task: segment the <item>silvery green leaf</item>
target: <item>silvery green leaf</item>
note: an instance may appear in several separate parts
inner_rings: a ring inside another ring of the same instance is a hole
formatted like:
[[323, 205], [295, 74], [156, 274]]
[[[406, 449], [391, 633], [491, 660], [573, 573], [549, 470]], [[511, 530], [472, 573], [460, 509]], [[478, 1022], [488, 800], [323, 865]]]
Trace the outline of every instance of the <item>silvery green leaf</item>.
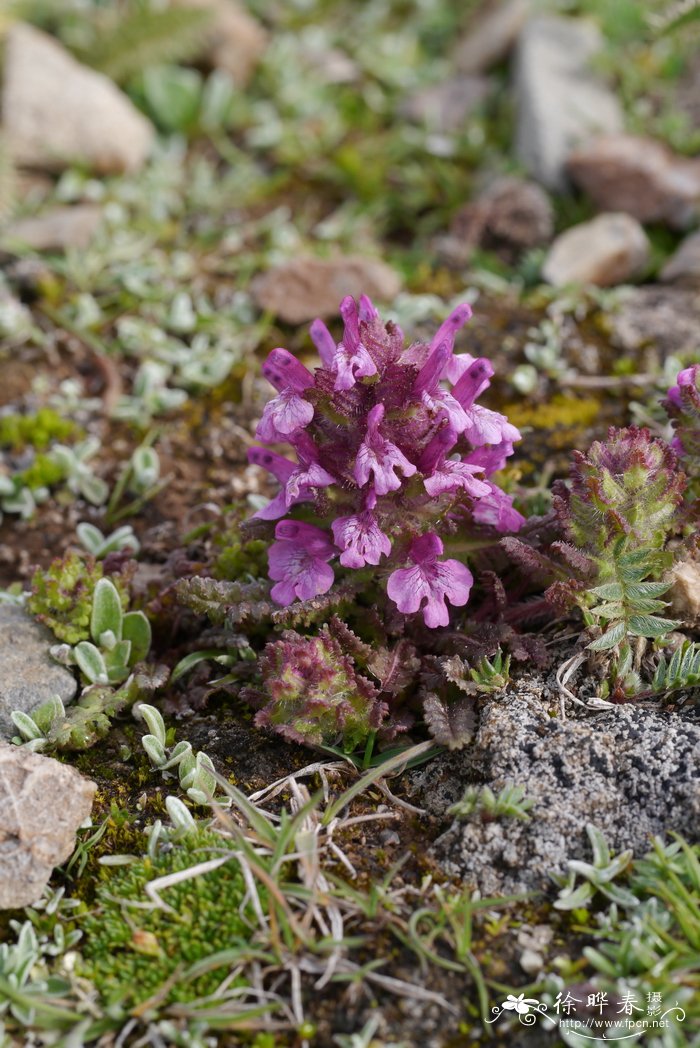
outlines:
[[201, 791], [195, 788], [190, 788], [186, 791], [188, 797], [195, 803], [201, 805], [207, 805], [211, 798]]
[[138, 705], [136, 712], [146, 723], [150, 731], [158, 740], [163, 747], [166, 745], [166, 728], [160, 711], [155, 707], [149, 704], [142, 703]]
[[77, 525], [76, 531], [79, 539], [84, 548], [94, 556], [98, 556], [104, 543], [104, 537], [101, 531], [95, 526], [87, 522], [82, 522]]
[[559, 893], [557, 900], [553, 904], [554, 908], [561, 910], [571, 910], [585, 907], [593, 896], [594, 890], [590, 883], [585, 882], [576, 889], [572, 891], [566, 889]]
[[147, 734], [142, 737], [141, 743], [144, 749], [149, 758], [154, 765], [159, 768], [163, 768], [166, 761], [166, 754], [164, 748], [156, 736], [151, 734]]
[[609, 629], [601, 636], [588, 645], [589, 649], [595, 651], [603, 651], [608, 650], [614, 647], [623, 640], [626, 634], [624, 621], [616, 624]]
[[185, 741], [181, 741], [172, 749], [163, 769], [167, 769], [178, 766], [179, 770], [179, 775], [183, 775], [181, 770], [183, 762], [189, 762], [192, 757], [192, 748], [190, 743]]
[[55, 723], [65, 718], [65, 708], [60, 696], [54, 696], [34, 710], [32, 715], [35, 722], [42, 732], [46, 735]]
[[150, 649], [152, 636], [150, 623], [143, 611], [134, 611], [124, 615], [122, 621], [122, 636], [131, 643], [131, 650], [128, 664], [132, 665], [145, 659]]
[[119, 593], [109, 578], [102, 578], [97, 582], [94, 593], [90, 625], [92, 639], [98, 642], [103, 633], [111, 631], [118, 641], [122, 636], [122, 629], [123, 615]]
[[44, 734], [35, 722], [32, 717], [22, 711], [13, 711], [11, 714], [11, 719], [19, 731], [23, 739], [27, 741], [38, 740], [43, 738]]
[[89, 502], [93, 505], [98, 506], [102, 505], [106, 502], [109, 495], [109, 488], [106, 482], [92, 473], [87, 473], [81, 476], [79, 487], [80, 494]]
[[118, 640], [114, 632], [110, 629], [105, 631], [97, 638], [100, 649], [107, 652], [113, 651], [117, 644]]
[[166, 809], [174, 827], [180, 831], [189, 832], [196, 829], [196, 823], [187, 806], [178, 798], [174, 796], [168, 796], [165, 800]]
[[146, 446], [141, 446], [134, 451], [131, 461], [133, 473], [133, 487], [140, 492], [145, 491], [156, 483], [160, 475], [160, 463], [157, 453], [153, 448]]
[[109, 683], [108, 673], [103, 656], [97, 647], [90, 642], [82, 641], [73, 650], [75, 660], [84, 676], [92, 683], [105, 684]]

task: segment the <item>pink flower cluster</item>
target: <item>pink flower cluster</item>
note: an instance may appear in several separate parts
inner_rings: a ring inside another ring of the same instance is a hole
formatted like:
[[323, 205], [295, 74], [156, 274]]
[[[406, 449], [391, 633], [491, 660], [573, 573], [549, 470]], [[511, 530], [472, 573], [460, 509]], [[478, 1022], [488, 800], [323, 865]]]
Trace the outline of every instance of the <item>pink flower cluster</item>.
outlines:
[[271, 351], [262, 371], [279, 393], [266, 406], [255, 436], [266, 444], [291, 444], [295, 461], [261, 446], [250, 449], [249, 460], [267, 469], [281, 484], [280, 492], [255, 517], [278, 522], [268, 558], [273, 598], [282, 605], [328, 592], [334, 581], [333, 559], [345, 568], [387, 567], [387, 594], [402, 614], [421, 611], [428, 627], [445, 626], [449, 620], [448, 605], [466, 605], [473, 581], [469, 568], [456, 559], [443, 559], [444, 539], [476, 525], [502, 532], [517, 531], [524, 521], [508, 497], [489, 477], [503, 467], [521, 433], [503, 416], [475, 402], [489, 384], [494, 371], [488, 359], [453, 353], [455, 336], [472, 314], [469, 305], [459, 305], [441, 325], [429, 345], [418, 341], [406, 347], [400, 327], [390, 322], [385, 325], [370, 300], [364, 296], [357, 303], [349, 296], [340, 305], [345, 330], [339, 344], [319, 319], [311, 325], [311, 336], [322, 363], [313, 373], [284, 348]]

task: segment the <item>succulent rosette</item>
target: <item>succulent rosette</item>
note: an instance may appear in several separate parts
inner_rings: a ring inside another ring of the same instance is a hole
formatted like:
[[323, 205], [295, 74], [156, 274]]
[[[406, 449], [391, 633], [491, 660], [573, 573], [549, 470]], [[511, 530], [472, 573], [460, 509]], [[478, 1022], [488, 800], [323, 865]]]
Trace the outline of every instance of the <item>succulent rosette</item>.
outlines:
[[388, 597], [403, 614], [422, 612], [427, 627], [447, 625], [450, 606], [464, 606], [474, 581], [466, 564], [449, 556], [449, 547], [470, 531], [516, 532], [524, 521], [509, 497], [491, 478], [504, 465], [521, 433], [504, 416], [477, 403], [495, 371], [488, 360], [454, 352], [455, 336], [472, 314], [468, 304], [459, 305], [444, 321], [430, 343], [414, 342], [406, 346], [402, 330], [393, 322], [384, 323], [370, 300], [363, 295], [358, 302], [347, 296], [339, 306], [345, 328], [338, 344], [322, 321], [313, 321], [310, 333], [322, 364], [312, 372], [284, 348], [271, 351], [262, 371], [278, 392], [265, 408], [255, 436], [266, 445], [289, 444], [295, 457], [286, 457], [266, 447], [252, 447], [248, 458], [271, 473], [280, 483], [280, 491], [255, 517], [277, 522], [268, 557], [273, 599], [283, 605], [327, 593], [335, 579], [334, 561], [349, 570], [376, 569], [375, 576], [385, 578]]

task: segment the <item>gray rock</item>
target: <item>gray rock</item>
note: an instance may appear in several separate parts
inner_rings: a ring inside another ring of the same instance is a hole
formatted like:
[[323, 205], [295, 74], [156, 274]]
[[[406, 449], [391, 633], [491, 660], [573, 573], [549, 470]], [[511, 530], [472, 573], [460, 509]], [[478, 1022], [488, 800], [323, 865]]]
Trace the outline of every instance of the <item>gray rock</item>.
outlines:
[[516, 149], [519, 160], [530, 174], [549, 188], [559, 190], [567, 188], [565, 161], [574, 147], [598, 134], [615, 133], [623, 129], [622, 111], [616, 96], [590, 73], [590, 61], [601, 48], [602, 38], [595, 26], [582, 20], [552, 16], [538, 16], [528, 21], [520, 36], [516, 57], [516, 73], [515, 78], [517, 109]]
[[611, 343], [619, 350], [635, 356], [638, 361], [639, 370], [651, 370], [670, 355], [696, 354], [698, 343], [698, 324], [700, 317], [700, 294], [691, 289], [651, 285], [626, 289], [617, 308], [606, 315], [605, 319]]
[[478, 816], [456, 822], [434, 845], [434, 855], [447, 872], [477, 886], [484, 894], [520, 892], [551, 887], [550, 874], [565, 873], [567, 859], [591, 857], [585, 827], [590, 821], [602, 831], [615, 852], [630, 848], [639, 856], [648, 850], [651, 836], [676, 831], [695, 841], [700, 836], [700, 717], [697, 709], [683, 715], [629, 704], [580, 720], [551, 717], [551, 704], [542, 698], [542, 681], [535, 678], [520, 684], [514, 694], [486, 703], [473, 748], [464, 752], [461, 767], [462, 786], [475, 781], [488, 784], [496, 793], [508, 783], [520, 785], [534, 805], [527, 823], [513, 819], [484, 822]]
[[380, 260], [359, 256], [343, 256], [327, 259], [303, 256], [263, 273], [253, 281], [252, 290], [257, 305], [290, 324], [301, 324], [319, 317], [325, 318], [337, 315], [340, 302], [347, 294], [358, 298], [362, 293], [383, 302], [391, 302], [401, 289], [401, 281], [396, 272]]
[[430, 130], [440, 133], [451, 134], [460, 130], [469, 114], [493, 92], [494, 84], [491, 79], [480, 76], [461, 76], [452, 78], [442, 83], [423, 88], [411, 95], [401, 107], [402, 114], [415, 122], [425, 124]]
[[552, 244], [542, 267], [542, 276], [548, 283], [559, 286], [575, 283], [606, 287], [623, 283], [639, 275], [650, 261], [650, 244], [640, 223], [629, 215], [622, 213], [605, 213], [588, 222], [573, 226], [558, 236]]
[[55, 208], [35, 217], [21, 219], [10, 223], [3, 228], [0, 242], [4, 245], [16, 244], [39, 251], [64, 251], [68, 248], [86, 249], [94, 236], [101, 220], [102, 210], [97, 205], [85, 204], [68, 207]]
[[513, 177], [503, 177], [495, 180], [475, 199], [456, 212], [450, 227], [451, 252], [457, 261], [460, 256], [466, 261], [474, 248], [480, 246], [499, 252], [512, 261], [523, 251], [550, 242], [553, 233], [554, 221], [552, 205], [546, 192], [536, 183]]
[[243, 87], [249, 82], [268, 43], [268, 34], [261, 24], [243, 7], [231, 0], [175, 0], [178, 6], [203, 8], [211, 11], [211, 27], [205, 48], [208, 60], [215, 67], [227, 72], [237, 86]]
[[75, 161], [100, 174], [119, 173], [138, 170], [146, 160], [154, 137], [153, 127], [111, 80], [77, 62], [57, 41], [31, 26], [18, 22], [7, 33], [4, 68], [4, 87], [2, 97], [2, 121], [8, 146], [18, 164], [53, 171], [61, 171]]
[[694, 232], [685, 238], [674, 253], [665, 264], [658, 278], [663, 282], [690, 285], [700, 288], [700, 232]]
[[55, 695], [59, 696], [66, 705], [75, 697], [79, 685], [71, 673], [52, 659], [49, 653], [49, 647], [57, 642], [49, 630], [37, 622], [23, 609], [10, 605], [0, 605], [0, 738], [10, 739], [17, 732], [9, 716], [13, 711], [20, 710], [27, 713]]
[[74, 849], [76, 830], [90, 813], [97, 784], [82, 777], [74, 768], [26, 749], [0, 743], [0, 909], [16, 908], [34, 904], [39, 900], [54, 867], [65, 861]]
[[506, 0], [506, 2], [489, 3], [467, 27], [466, 35], [457, 43], [453, 58], [455, 67], [462, 73], [483, 73], [506, 57], [514, 45], [531, 9], [530, 0]]
[[700, 204], [700, 160], [676, 155], [662, 143], [650, 138], [623, 134], [600, 137], [573, 152], [568, 158], [566, 167], [571, 180], [591, 198], [600, 211], [623, 211], [643, 222], [663, 222], [676, 229], [685, 229], [697, 215]]

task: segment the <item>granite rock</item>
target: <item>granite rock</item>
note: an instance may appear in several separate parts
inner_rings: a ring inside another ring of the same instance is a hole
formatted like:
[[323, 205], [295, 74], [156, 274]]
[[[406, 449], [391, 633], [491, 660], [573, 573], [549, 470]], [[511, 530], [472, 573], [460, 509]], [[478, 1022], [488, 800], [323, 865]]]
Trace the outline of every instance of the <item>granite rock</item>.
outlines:
[[662, 143], [650, 138], [625, 134], [599, 137], [571, 153], [566, 162], [566, 169], [572, 181], [588, 195], [600, 211], [624, 211], [644, 223], [665, 223], [676, 229], [685, 229], [697, 215], [700, 204], [700, 160], [677, 156]]
[[154, 136], [153, 127], [111, 80], [99, 73], [80, 64], [56, 40], [30, 25], [17, 22], [7, 33], [4, 67], [4, 86], [2, 96], [2, 122], [7, 144], [16, 162], [20, 165], [60, 172], [76, 161], [101, 175], [138, 170], [146, 161]]
[[17, 908], [34, 904], [39, 900], [54, 867], [68, 859], [75, 846], [76, 830], [90, 814], [97, 786], [71, 767], [46, 756], [0, 742], [0, 909]]
[[72, 673], [51, 658], [49, 648], [57, 642], [48, 629], [37, 622], [23, 609], [12, 605], [0, 604], [0, 738], [10, 739], [16, 732], [10, 716], [13, 711], [18, 710], [28, 713], [57, 694], [66, 705], [72, 700], [77, 692], [78, 684]]
[[[551, 874], [565, 874], [567, 859], [589, 859], [586, 823], [592, 823], [602, 831], [615, 852], [630, 848], [638, 857], [648, 850], [651, 837], [677, 831], [691, 841], [700, 839], [700, 712], [695, 708], [683, 714], [628, 704], [582, 719], [562, 719], [551, 716], [551, 705], [542, 696], [542, 682], [534, 677], [521, 682], [510, 695], [485, 703], [474, 746], [461, 755], [462, 788], [473, 782], [488, 784], [496, 794], [508, 783], [520, 785], [533, 804], [528, 822], [511, 819], [484, 821], [477, 816], [457, 821], [434, 843], [433, 854], [446, 871], [487, 894], [519, 892], [552, 887]], [[451, 768], [458, 764], [451, 755]]]
[[552, 244], [543, 264], [542, 275], [547, 282], [556, 286], [571, 284], [590, 284], [605, 287], [624, 283], [640, 275], [650, 260], [650, 244], [640, 223], [629, 215], [622, 213], [604, 213], [592, 220], [569, 228], [558, 236]]
[[476, 74], [486, 72], [493, 66], [507, 57], [515, 43], [531, 9], [531, 0], [505, 0], [505, 2], [489, 3], [482, 8], [468, 25], [465, 34], [456, 45], [453, 57], [454, 66], [462, 73]]
[[360, 256], [343, 256], [326, 259], [303, 256], [272, 269], [256, 278], [251, 287], [258, 308], [269, 311], [281, 320], [291, 324], [301, 324], [319, 317], [324, 318], [336, 316], [341, 299], [348, 295], [358, 298], [362, 293], [381, 302], [391, 302], [401, 289], [401, 282], [397, 273], [382, 261]]
[[515, 80], [517, 111], [516, 150], [518, 158], [529, 174], [550, 189], [561, 191], [567, 187], [566, 161], [573, 148], [597, 135], [622, 131], [623, 122], [621, 107], [616, 96], [591, 73], [591, 61], [602, 47], [602, 36], [593, 24], [580, 19], [541, 15], [530, 19], [520, 35], [516, 57]]

